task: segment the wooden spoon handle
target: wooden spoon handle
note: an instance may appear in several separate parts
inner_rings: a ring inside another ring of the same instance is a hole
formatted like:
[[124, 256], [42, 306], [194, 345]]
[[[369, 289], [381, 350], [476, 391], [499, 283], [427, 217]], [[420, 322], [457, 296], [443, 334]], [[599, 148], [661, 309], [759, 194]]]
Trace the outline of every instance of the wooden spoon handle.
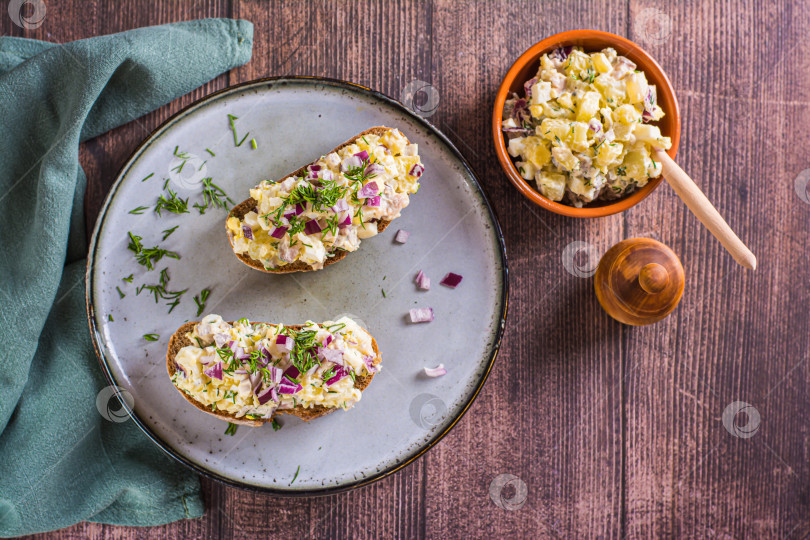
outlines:
[[756, 269], [757, 260], [755, 256], [733, 231], [708, 199], [691, 178], [663, 150], [656, 150], [656, 157], [662, 164], [663, 176], [690, 210], [719, 241], [738, 263], [744, 267], [752, 270]]

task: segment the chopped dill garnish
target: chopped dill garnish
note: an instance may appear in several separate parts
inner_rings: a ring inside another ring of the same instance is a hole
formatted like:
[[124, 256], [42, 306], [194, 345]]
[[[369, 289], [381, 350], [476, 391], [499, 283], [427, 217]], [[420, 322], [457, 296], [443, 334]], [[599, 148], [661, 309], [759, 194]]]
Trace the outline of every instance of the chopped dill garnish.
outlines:
[[165, 240], [180, 226], [178, 225], [168, 229], [162, 231], [163, 235], [162, 240], [166, 241]]
[[228, 114], [229, 124], [231, 129], [233, 133], [234, 141], [235, 146], [238, 147], [242, 145], [249, 134], [249, 132], [245, 134], [241, 141], [238, 138], [236, 128], [233, 120], [238, 120], [238, 117], [234, 116], [235, 115]]
[[211, 177], [202, 178], [202, 186], [203, 204], [196, 203], [192, 206], [198, 209], [200, 215], [204, 214], [209, 207], [221, 208], [228, 209], [228, 203], [235, 204], [227, 195], [222, 188], [214, 184]]
[[291, 486], [293, 482], [294, 483], [297, 478], [300, 471], [301, 466], [299, 465], [293, 478], [291, 482], [290, 483]]
[[155, 207], [155, 211], [160, 217], [162, 209], [177, 214], [188, 213], [189, 211], [187, 207], [188, 199], [183, 200], [177, 196], [177, 193], [168, 188], [169, 197], [167, 198], [162, 194], [161, 194]]
[[125, 298], [126, 294], [121, 291], [120, 287], [117, 286], [116, 289], [121, 299]]
[[157, 334], [145, 334], [144, 333], [143, 338], [147, 341], [153, 342], [158, 340], [160, 336]]
[[237, 427], [237, 425], [233, 423], [229, 422], [228, 421], [228, 426], [225, 432], [223, 433], [226, 435], [232, 436], [236, 433]]
[[204, 149], [213, 157], [217, 156], [216, 155], [215, 153], [208, 148]]
[[148, 209], [148, 207], [144, 206], [140, 206], [128, 212], [130, 214], [134, 214], [139, 215], [143, 213], [143, 211]]
[[252, 138], [250, 142], [252, 150], [253, 149], [257, 149], [257, 143], [255, 139], [256, 138]]
[[154, 173], [151, 173], [140, 181], [144, 182], [153, 176], [154, 176]]
[[110, 322], [114, 322], [114, 320], [112, 314], [108, 314], [108, 321]]
[[204, 289], [200, 292], [199, 296], [195, 295], [193, 298], [198, 307], [196, 316], [200, 316], [204, 310], [206, 301], [210, 293], [210, 289]]
[[134, 274], [131, 274], [127, 277], [122, 278], [122, 280], [128, 283], [132, 283], [134, 278]]

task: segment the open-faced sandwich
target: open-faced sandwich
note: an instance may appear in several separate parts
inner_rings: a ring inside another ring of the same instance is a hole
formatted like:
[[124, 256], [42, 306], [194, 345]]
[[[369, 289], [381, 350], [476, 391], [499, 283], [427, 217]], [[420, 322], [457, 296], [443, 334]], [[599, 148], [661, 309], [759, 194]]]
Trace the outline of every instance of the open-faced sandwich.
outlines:
[[385, 127], [375, 127], [365, 131], [312, 163], [275, 182], [265, 180], [249, 192], [251, 197], [234, 207], [227, 218], [227, 233], [234, 252], [242, 262], [259, 270], [276, 273], [317, 270], [336, 262], [359, 248], [360, 241], [382, 232], [409, 202], [409, 195], [417, 192], [423, 169], [416, 144], [412, 144], [399, 130]]
[[308, 420], [327, 414], [339, 408], [348, 409], [360, 400], [363, 392], [380, 369], [381, 356], [374, 338], [354, 321], [346, 317], [321, 324], [311, 322], [295, 326], [251, 322], [244, 318], [234, 322], [224, 322], [221, 316], [211, 314], [203, 318], [201, 322], [189, 322], [180, 327], [170, 339], [167, 354], [167, 369], [173, 384], [188, 401], [200, 410], [232, 423], [256, 426], [272, 421], [275, 413], [286, 413]]

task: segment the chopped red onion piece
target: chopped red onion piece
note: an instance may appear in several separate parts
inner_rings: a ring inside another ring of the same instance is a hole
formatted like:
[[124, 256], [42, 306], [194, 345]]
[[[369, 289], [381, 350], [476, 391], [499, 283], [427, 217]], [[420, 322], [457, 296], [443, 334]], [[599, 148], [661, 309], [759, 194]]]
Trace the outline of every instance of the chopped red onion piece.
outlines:
[[184, 376], [187, 375], [185, 371], [181, 365], [175, 361], [174, 364], [177, 370], [183, 372]]
[[[294, 365], [290, 365], [284, 372], [283, 375], [288, 378], [298, 378], [300, 374], [300, 370]], [[290, 384], [292, 384], [291, 381]]]
[[527, 100], [531, 98], [531, 90], [532, 86], [538, 82], [538, 79], [535, 77], [524, 83], [524, 89]]
[[350, 374], [344, 366], [340, 366], [335, 369], [334, 375], [327, 380], [326, 383], [327, 385], [331, 385], [341, 380]]
[[424, 370], [425, 374], [429, 377], [439, 377], [445, 375], [447, 372], [443, 365], [444, 364], [440, 364], [435, 368], [431, 368], [425, 367]]
[[424, 171], [424, 166], [420, 163], [416, 163], [418, 164], [413, 165], [408, 174], [411, 176], [418, 178], [422, 175]]
[[502, 127], [502, 131], [508, 133], [518, 133], [525, 136], [531, 135], [535, 133], [535, 130], [533, 129], [518, 127]]
[[461, 282], [463, 278], [461, 275], [450, 272], [441, 280], [440, 284], [452, 288], [456, 288]]
[[327, 169], [323, 170], [320, 174], [321, 175], [321, 179], [325, 181], [332, 181], [333, 179], [333, 174], [331, 170]]
[[343, 351], [323, 347], [319, 349], [318, 356], [321, 360], [332, 362], [341, 365], [345, 365], [343, 358]]
[[271, 379], [273, 383], [278, 384], [281, 382], [283, 375], [283, 369], [273, 366], [269, 370], [271, 374]]
[[283, 381], [278, 387], [278, 393], [283, 394], [291, 395], [296, 393], [302, 389], [302, 387], [299, 383], [299, 385], [284, 384]]
[[373, 363], [374, 357], [370, 355], [364, 355], [363, 357], [363, 361], [365, 365], [368, 372], [370, 373], [374, 373], [379, 370], [377, 368]]
[[321, 366], [317, 364], [315, 365], [313, 365], [305, 374], [306, 377], [309, 377]]
[[425, 275], [420, 269], [416, 276], [415, 281], [420, 290], [429, 290], [431, 281], [430, 278]]
[[589, 129], [595, 133], [599, 133], [602, 129], [602, 124], [596, 119], [594, 118], [590, 120], [588, 125]]
[[261, 347], [261, 356], [264, 365], [268, 365], [266, 364], [270, 362], [271, 358], [271, 354], [265, 347]]
[[236, 374], [246, 374], [248, 373], [246, 369], [242, 368], [239, 369], [234, 371], [233, 373]]
[[364, 150], [353, 155], [359, 158], [363, 161], [368, 160], [369, 155], [368, 155], [368, 151]]
[[283, 238], [286, 233], [288, 229], [288, 227], [274, 227], [271, 231], [270, 236], [274, 238], [279, 239]]
[[352, 223], [352, 217], [351, 215], [347, 213], [345, 217], [338, 225], [338, 227], [342, 229], [343, 228], [350, 226]]
[[278, 398], [275, 387], [270, 387], [260, 392], [257, 396], [258, 400], [261, 406], [271, 400], [277, 402]]
[[341, 172], [346, 172], [352, 169], [362, 166], [363, 162], [361, 158], [355, 155], [345, 158], [341, 163], [340, 168]]
[[254, 393], [260, 388], [262, 381], [263, 377], [261, 372], [257, 372], [249, 375], [249, 379], [251, 382], [252, 392]]
[[369, 197], [366, 200], [365, 205], [369, 207], [379, 207], [381, 202], [381, 196], [377, 195]]
[[349, 210], [349, 206], [346, 200], [340, 197], [331, 208], [333, 212], [337, 213]]
[[378, 163], [372, 163], [366, 167], [365, 172], [366, 177], [372, 178], [385, 173], [385, 168]]
[[223, 333], [219, 333], [214, 335], [215, 344], [217, 348], [222, 348], [230, 339], [230, 335]]
[[214, 366], [208, 369], [203, 371], [205, 375], [213, 379], [215, 378], [221, 380], [223, 379], [223, 369], [222, 362], [218, 362]]
[[321, 166], [317, 164], [312, 164], [307, 167], [309, 171], [314, 171], [316, 172], [321, 170]]
[[332, 334], [329, 334], [322, 342], [324, 347], [328, 346], [333, 340], [334, 339]]
[[252, 228], [246, 225], [242, 226], [243, 233], [245, 238], [249, 240], [253, 240], [254, 238]]
[[366, 198], [371, 197], [375, 195], [380, 191], [378, 185], [375, 181], [370, 181], [357, 191], [357, 198]]
[[293, 346], [293, 342], [292, 338], [286, 335], [280, 334], [276, 336], [275, 342], [279, 351], [283, 352], [287, 352], [291, 351]]
[[409, 310], [410, 318], [412, 323], [429, 322], [434, 321], [434, 313], [433, 308], [429, 307], [427, 308], [413, 308]]
[[395, 237], [395, 241], [402, 244], [406, 243], [408, 239], [410, 234], [408, 231], [402, 230], [398, 230], [398, 231]]
[[560, 47], [554, 50], [549, 56], [550, 58], [557, 59], [561, 61], [565, 60], [569, 56], [573, 50], [573, 46], [563, 46], [565, 47]]
[[306, 223], [304, 230], [305, 234], [309, 235], [314, 234], [321, 233], [322, 229], [318, 222], [315, 220], [311, 220]]

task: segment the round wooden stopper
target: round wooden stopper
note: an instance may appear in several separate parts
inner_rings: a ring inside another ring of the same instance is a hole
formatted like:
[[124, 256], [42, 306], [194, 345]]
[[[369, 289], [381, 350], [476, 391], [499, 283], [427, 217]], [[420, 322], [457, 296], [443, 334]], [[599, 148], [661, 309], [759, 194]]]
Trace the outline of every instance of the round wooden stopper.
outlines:
[[620, 242], [609, 249], [601, 259], [596, 270], [594, 284], [597, 297], [601, 305], [610, 316], [623, 323], [630, 325], [647, 325], [661, 320], [670, 314], [677, 306], [683, 294], [684, 282], [684, 272], [680, 261], [673, 251], [664, 244], [648, 238], [631, 238]]

